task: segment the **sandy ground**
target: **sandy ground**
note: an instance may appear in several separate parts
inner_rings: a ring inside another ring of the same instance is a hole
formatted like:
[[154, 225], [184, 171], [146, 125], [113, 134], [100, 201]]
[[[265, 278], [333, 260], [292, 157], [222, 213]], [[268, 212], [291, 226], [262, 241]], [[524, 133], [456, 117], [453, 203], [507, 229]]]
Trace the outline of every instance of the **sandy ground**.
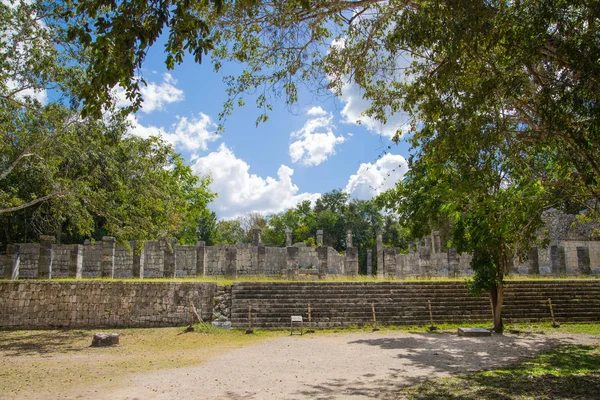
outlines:
[[393, 399], [398, 388], [428, 379], [447, 376], [460, 372], [475, 371], [505, 366], [543, 350], [563, 343], [600, 343], [600, 336], [572, 335], [538, 335], [518, 336], [510, 335], [479, 338], [465, 338], [449, 334], [417, 334], [376, 332], [329, 335], [309, 335], [277, 338], [260, 344], [231, 351], [198, 366], [157, 371], [131, 375], [120, 382], [117, 387], [93, 387], [74, 396], [64, 392], [59, 398], [78, 398], [108, 400], [187, 399]]

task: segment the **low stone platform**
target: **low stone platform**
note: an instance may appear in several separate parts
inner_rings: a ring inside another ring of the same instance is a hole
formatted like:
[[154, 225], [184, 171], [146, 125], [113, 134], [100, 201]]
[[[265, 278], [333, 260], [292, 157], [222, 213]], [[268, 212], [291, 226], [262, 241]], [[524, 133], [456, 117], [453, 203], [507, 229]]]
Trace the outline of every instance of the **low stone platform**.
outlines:
[[489, 330], [482, 328], [458, 328], [458, 336], [473, 337], [480, 337], [491, 336], [492, 332]]

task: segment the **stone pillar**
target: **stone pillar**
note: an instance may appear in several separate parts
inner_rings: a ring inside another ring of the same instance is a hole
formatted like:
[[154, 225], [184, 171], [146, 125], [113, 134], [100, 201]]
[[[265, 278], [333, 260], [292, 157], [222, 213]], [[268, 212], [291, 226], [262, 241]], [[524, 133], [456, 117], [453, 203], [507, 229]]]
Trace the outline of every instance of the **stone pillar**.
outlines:
[[321, 246], [317, 248], [318, 264], [318, 275], [319, 279], [322, 279], [326, 277], [328, 273], [328, 248], [326, 247]]
[[101, 266], [101, 278], [114, 278], [114, 261], [116, 242], [116, 238], [108, 236], [104, 236], [102, 239], [102, 254], [103, 256]]
[[351, 276], [356, 276], [358, 273], [358, 248], [354, 247], [347, 247], [345, 255], [345, 274]]
[[53, 250], [53, 245], [55, 238], [52, 236], [41, 235], [40, 238], [39, 248], [38, 271], [38, 279], [51, 279], [52, 277]]
[[383, 253], [383, 260], [384, 272], [385, 276], [389, 276], [391, 277], [395, 276], [396, 270], [396, 249], [385, 249]]
[[83, 255], [83, 245], [76, 244], [72, 246], [70, 256], [69, 271], [68, 276], [71, 278], [82, 279]]
[[206, 270], [205, 241], [198, 241], [196, 244], [196, 276], [206, 276]]
[[410, 254], [414, 253], [415, 249], [414, 251], [414, 244], [413, 242], [409, 242], [408, 245], [408, 253]]
[[231, 277], [237, 277], [237, 248], [233, 247], [229, 247], [226, 251], [226, 256], [225, 275]]
[[323, 244], [323, 230], [317, 230], [316, 235], [316, 242], [317, 246], [322, 246]]
[[420, 273], [421, 276], [425, 276], [427, 277], [431, 275], [431, 237], [421, 239], [419, 243], [418, 252], [419, 255]]
[[434, 231], [433, 234], [433, 250], [436, 254], [441, 252], [441, 239], [440, 234], [438, 231]]
[[130, 244], [133, 252], [132, 273], [132, 277], [142, 279], [144, 278], [144, 273], [145, 251], [145, 244], [142, 243], [140, 248], [137, 241], [131, 241]]
[[455, 277], [459, 275], [459, 260], [456, 248], [452, 247], [448, 249], [447, 254], [449, 269], [449, 275], [453, 276]]
[[527, 254], [528, 262], [528, 274], [533, 275], [539, 275], [540, 272], [539, 267], [539, 261], [538, 248], [534, 247], [529, 250]]
[[370, 248], [368, 251], [367, 249], [366, 262], [366, 267], [367, 271], [366, 272], [368, 276], [371, 276], [373, 273], [372, 266], [372, 251]]
[[346, 248], [350, 248], [353, 247], [352, 240], [352, 232], [351, 230], [347, 230], [346, 233]]
[[292, 246], [292, 230], [288, 228], [285, 229], [286, 239], [286, 247], [288, 247]]
[[299, 247], [287, 246], [287, 277], [291, 279], [295, 277], [297, 273], [299, 264]]
[[253, 236], [253, 244], [254, 246], [258, 246], [262, 243], [261, 238], [261, 229], [254, 229], [252, 230]]
[[6, 252], [6, 261], [4, 269], [4, 279], [10, 279], [15, 280], [19, 279], [20, 255], [20, 245], [7, 245]]
[[383, 251], [383, 244], [382, 233], [383, 232], [379, 231], [376, 234], [376, 240], [377, 262], [377, 276], [380, 277], [380, 278], [384, 276], [384, 272]]
[[587, 247], [576, 247], [577, 255], [578, 267], [580, 273], [586, 275], [591, 275], [590, 259], [589, 248]]
[[161, 245], [163, 252], [164, 256], [164, 260], [163, 277], [168, 278], [174, 278], [176, 274], [176, 253], [175, 249], [176, 243], [176, 239], [166, 239], [161, 241]]
[[555, 274], [559, 274], [566, 275], [566, 264], [565, 249], [561, 246], [554, 245], [550, 247], [550, 253], [552, 273]]
[[262, 244], [258, 245], [257, 251], [258, 275], [265, 275], [266, 273], [265, 263], [266, 255], [266, 247], [261, 243]]

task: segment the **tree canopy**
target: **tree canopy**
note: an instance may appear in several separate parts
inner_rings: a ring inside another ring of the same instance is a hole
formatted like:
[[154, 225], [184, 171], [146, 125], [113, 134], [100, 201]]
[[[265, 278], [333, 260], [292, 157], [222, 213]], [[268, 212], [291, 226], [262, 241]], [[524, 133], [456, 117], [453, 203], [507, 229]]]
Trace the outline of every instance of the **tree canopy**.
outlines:
[[82, 49], [66, 42], [64, 27], [53, 22], [54, 7], [40, 2], [11, 4], [0, 3], [0, 222], [3, 229], [1, 243], [36, 241], [40, 234], [53, 234], [60, 241], [80, 241], [84, 238], [98, 239], [105, 234], [114, 235], [121, 241], [132, 239], [147, 240], [162, 236], [174, 236], [186, 243], [196, 241], [200, 236], [193, 225], [209, 213], [207, 205], [215, 196], [208, 189], [209, 179], [196, 176], [171, 146], [156, 138], [144, 139], [129, 135], [125, 116], [107, 106], [101, 119], [82, 117], [79, 102], [87, 57]]

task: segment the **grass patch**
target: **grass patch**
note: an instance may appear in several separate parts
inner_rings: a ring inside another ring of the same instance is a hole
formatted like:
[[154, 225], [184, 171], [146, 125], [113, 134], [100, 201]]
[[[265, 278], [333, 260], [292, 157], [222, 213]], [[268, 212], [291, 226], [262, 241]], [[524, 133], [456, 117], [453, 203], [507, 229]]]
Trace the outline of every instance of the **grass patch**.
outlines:
[[90, 347], [93, 334], [102, 330], [13, 331], [0, 331], [0, 393], [7, 394], [9, 398], [17, 395], [26, 397], [27, 393], [54, 393], [61, 387], [75, 391], [93, 384], [109, 384], [134, 373], [161, 369], [186, 367], [202, 363], [222, 353], [289, 333], [281, 331], [259, 331], [252, 335], [247, 335], [242, 331], [226, 331], [196, 325], [196, 332], [183, 333], [186, 328], [120, 329], [107, 329], [106, 332], [120, 333], [120, 346], [97, 348]]
[[483, 372], [472, 374], [462, 374], [457, 377], [426, 382], [399, 391], [399, 398], [419, 400], [453, 400], [457, 399], [472, 400], [498, 400], [571, 399], [597, 399], [600, 392], [600, 346], [576, 345], [562, 345], [550, 351], [538, 354], [533, 360], [523, 362], [511, 368]]
[[[50, 281], [67, 282], [94, 281], [105, 282], [123, 281], [126, 282], [212, 282], [222, 285], [231, 285], [236, 282], [313, 282], [317, 283], [338, 282], [437, 282], [441, 283], [446, 282], [464, 282], [472, 276], [448, 277], [414, 277], [394, 278], [390, 277], [380, 278], [376, 276], [359, 275], [355, 276], [328, 276], [323, 279], [317, 279], [313, 276], [299, 276], [292, 279], [282, 276], [252, 276], [225, 277], [227, 276], [199, 276], [172, 278], [145, 278], [142, 280], [135, 278], [86, 278], [82, 279], [68, 278], [55, 278]], [[506, 278], [506, 282], [533, 281], [587, 281], [600, 280], [600, 277], [588, 276], [529, 276], [519, 275]], [[0, 279], [1, 282], [11, 280]]]

